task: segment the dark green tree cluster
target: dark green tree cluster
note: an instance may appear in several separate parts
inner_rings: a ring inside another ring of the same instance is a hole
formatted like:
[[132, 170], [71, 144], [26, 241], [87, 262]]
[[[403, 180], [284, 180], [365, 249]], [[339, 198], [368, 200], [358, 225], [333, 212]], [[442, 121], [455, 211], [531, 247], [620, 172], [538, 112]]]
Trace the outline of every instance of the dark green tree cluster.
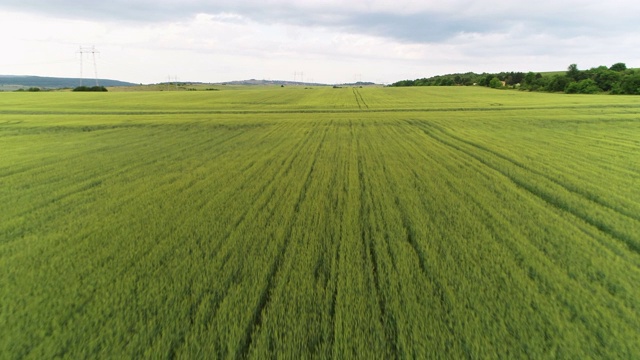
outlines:
[[610, 67], [602, 66], [597, 67], [586, 70], [579, 70], [576, 64], [571, 64], [567, 69], [566, 73], [549, 76], [544, 76], [530, 72], [525, 77], [520, 89], [532, 91], [564, 92], [570, 94], [589, 94], [602, 93], [619, 94], [640, 95], [640, 72], [632, 69], [628, 69], [624, 63], [616, 63]]
[[20, 92], [25, 92], [23, 91], [30, 92], [40, 92], [41, 90], [41, 88], [37, 87], [31, 87], [27, 89], [22, 88], [15, 91]]
[[477, 85], [491, 87], [503, 87], [503, 81], [505, 86], [513, 87], [522, 82], [525, 74], [521, 72], [503, 72], [495, 74], [484, 73], [480, 74], [470, 72], [462, 74], [457, 74], [441, 75], [432, 77], [413, 80], [405, 80], [397, 82], [391, 85], [396, 87], [409, 86], [466, 86]]
[[480, 75], [473, 73], [466, 73], [462, 74], [456, 74], [442, 75], [436, 76], [429, 78], [424, 78], [413, 80], [404, 80], [395, 83], [391, 85], [400, 87], [407, 86], [449, 86], [460, 85], [465, 86], [472, 85], [478, 81]]
[[107, 92], [108, 90], [103, 86], [96, 86], [90, 87], [84, 86], [80, 86], [73, 89], [74, 92]]
[[488, 73], [479, 74], [473, 73], [440, 75], [429, 78], [399, 81], [391, 85], [396, 87], [413, 86], [463, 86], [476, 85], [494, 88], [508, 87], [531, 91], [563, 92], [571, 94], [592, 94], [599, 93], [622, 94], [631, 94], [640, 95], [640, 71], [627, 68], [624, 63], [616, 63], [610, 67], [602, 66], [586, 70], [579, 70], [576, 64], [570, 65], [565, 73], [544, 76], [540, 73], [504, 72], [492, 74]]

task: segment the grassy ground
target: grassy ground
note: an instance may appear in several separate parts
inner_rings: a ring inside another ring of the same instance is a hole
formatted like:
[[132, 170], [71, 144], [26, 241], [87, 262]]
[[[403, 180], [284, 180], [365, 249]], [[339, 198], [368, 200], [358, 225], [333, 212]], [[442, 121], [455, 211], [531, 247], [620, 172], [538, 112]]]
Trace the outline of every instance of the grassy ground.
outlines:
[[0, 353], [5, 358], [97, 357], [212, 358], [318, 357], [323, 358], [636, 358], [640, 356], [640, 191], [640, 98], [543, 94], [454, 87], [450, 88], [255, 88], [200, 92], [80, 93], [0, 93]]

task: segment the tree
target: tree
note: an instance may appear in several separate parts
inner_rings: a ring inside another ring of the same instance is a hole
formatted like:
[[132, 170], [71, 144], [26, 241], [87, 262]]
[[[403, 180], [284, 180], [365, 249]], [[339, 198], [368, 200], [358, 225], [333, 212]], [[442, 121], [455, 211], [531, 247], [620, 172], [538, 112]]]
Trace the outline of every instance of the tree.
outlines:
[[622, 72], [628, 69], [625, 63], [615, 63], [617, 64], [613, 64], [609, 69], [610, 70], [618, 72]]
[[570, 80], [567, 76], [561, 75], [554, 75], [551, 80], [546, 86], [546, 90], [550, 92], [563, 92], [567, 86], [571, 81]]
[[103, 86], [95, 86], [91, 87], [83, 86], [79, 86], [73, 89], [74, 92], [107, 92], [108, 90]]
[[611, 94], [640, 94], [640, 87], [636, 82], [640, 72], [631, 69], [627, 69], [625, 63], [615, 63], [611, 67], [603, 66], [591, 68], [587, 70], [579, 70], [576, 64], [569, 65], [565, 73], [544, 76], [540, 73], [528, 72], [529, 73], [515, 72], [485, 73], [479, 74], [470, 72], [441, 75], [428, 78], [400, 81], [390, 86], [441, 86], [464, 85], [476, 85], [495, 88], [510, 87], [516, 87], [518, 83], [521, 90], [575, 93], [590, 93], [607, 92]]
[[512, 75], [508, 75], [505, 79], [505, 81], [504, 79], [506, 85], [515, 85], [516, 82], [513, 81], [513, 77]]
[[596, 82], [592, 79], [585, 79], [578, 82], [573, 82], [568, 85], [565, 90], [565, 93], [570, 94], [593, 94], [597, 93], [601, 91]]
[[635, 75], [630, 75], [623, 78], [620, 87], [622, 93], [632, 95], [640, 95], [640, 74], [633, 74]]
[[492, 76], [490, 75], [484, 75], [480, 77], [477, 83], [478, 85], [483, 86], [489, 86], [490, 80], [491, 82]]
[[523, 78], [521, 85], [522, 85], [521, 88], [524, 89], [532, 90], [532, 86], [534, 83], [536, 79], [536, 74], [532, 72], [528, 72]]
[[454, 85], [454, 81], [450, 78], [443, 78], [440, 83], [440, 86], [450, 86]]
[[501, 80], [497, 77], [493, 77], [490, 81], [489, 83], [489, 87], [497, 89], [503, 87], [503, 84]]
[[510, 85], [522, 84], [523, 80], [524, 82], [525, 74], [522, 72], [514, 72], [516, 73], [511, 73], [511, 81]]
[[574, 81], [580, 81], [582, 77], [581, 74], [580, 70], [578, 69], [577, 64], [571, 64], [567, 69], [566, 76]]
[[615, 84], [619, 83], [622, 77], [620, 73], [612, 70], [610, 70], [605, 67], [604, 69], [599, 68], [594, 70], [593, 78], [597, 84], [599, 88], [604, 91], [608, 91], [612, 90]]
[[524, 78], [523, 82], [526, 84], [532, 84], [536, 77], [535, 73], [531, 72], [528, 72], [524, 77]]
[[547, 89], [548, 85], [553, 78], [547, 77], [543, 77], [540, 73], [536, 73], [530, 72], [524, 76], [524, 80], [521, 85], [521, 89], [532, 91], [538, 91]]

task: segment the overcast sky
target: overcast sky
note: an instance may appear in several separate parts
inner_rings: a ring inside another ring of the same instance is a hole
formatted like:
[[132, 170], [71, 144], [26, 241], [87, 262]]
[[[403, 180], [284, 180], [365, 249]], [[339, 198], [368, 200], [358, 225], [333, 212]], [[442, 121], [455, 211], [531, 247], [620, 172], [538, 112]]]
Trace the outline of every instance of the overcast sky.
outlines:
[[[0, 47], [0, 74], [78, 77], [81, 70], [79, 48], [95, 46], [98, 77], [142, 83], [154, 83], [177, 77], [181, 81], [215, 82], [246, 79], [299, 80], [329, 83], [340, 83], [358, 80], [384, 83], [455, 72], [540, 71], [563, 70], [571, 63], [577, 63], [580, 69], [623, 62], [630, 67], [640, 67], [640, 2], [633, 0], [594, 1], [590, 0], [489, 0], [481, 1], [459, 0], [178, 0], [110, 0], [106, 1], [54, 0], [3, 0], [0, 4]], [[94, 77], [93, 56], [84, 54], [84, 77]]]

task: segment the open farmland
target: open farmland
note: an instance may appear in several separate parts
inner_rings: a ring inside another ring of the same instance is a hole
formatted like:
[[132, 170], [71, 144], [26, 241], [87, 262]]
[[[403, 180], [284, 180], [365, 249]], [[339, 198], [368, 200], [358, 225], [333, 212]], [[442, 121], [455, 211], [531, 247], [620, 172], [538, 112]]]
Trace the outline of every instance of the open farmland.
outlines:
[[310, 358], [640, 358], [640, 97], [578, 96], [489, 90], [484, 88], [262, 88], [208, 92], [71, 93], [0, 93], [0, 353], [2, 358]]

